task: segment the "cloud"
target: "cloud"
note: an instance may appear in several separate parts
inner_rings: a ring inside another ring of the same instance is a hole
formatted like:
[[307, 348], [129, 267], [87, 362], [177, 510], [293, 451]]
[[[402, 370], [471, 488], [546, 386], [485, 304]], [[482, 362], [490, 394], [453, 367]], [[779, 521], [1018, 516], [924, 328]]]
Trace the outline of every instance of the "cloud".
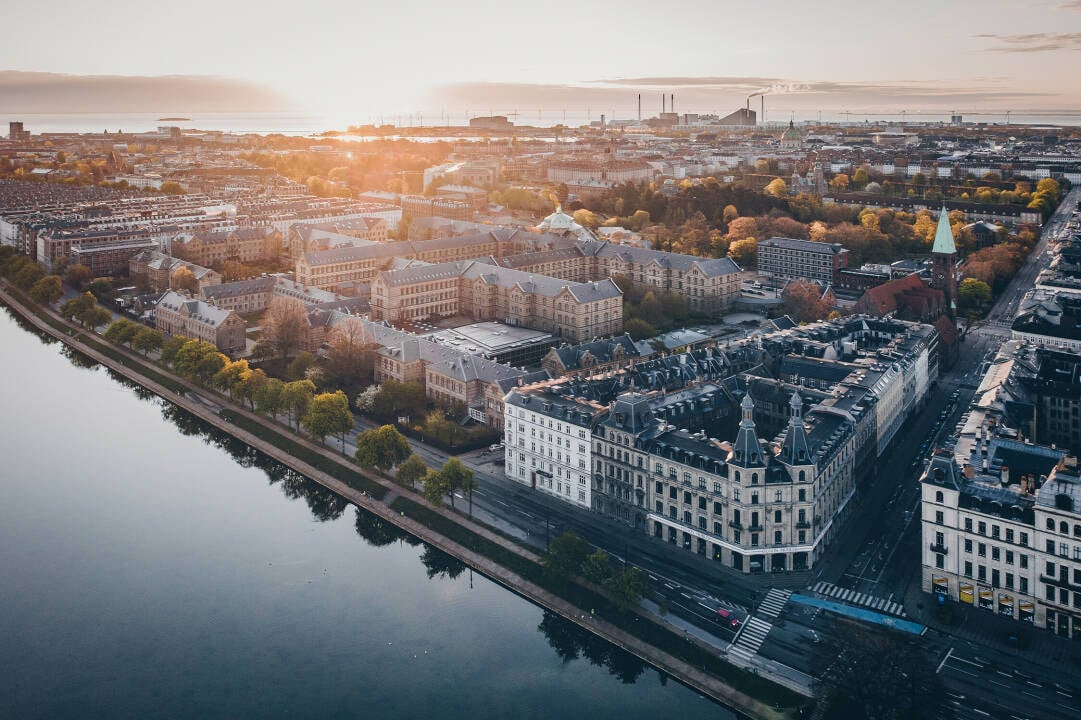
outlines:
[[[1081, 33], [1030, 33], [1009, 35], [997, 34], [982, 34], [974, 35], [975, 38], [996, 40], [999, 44], [987, 49], [993, 52], [1024, 53], [1063, 50], [1076, 50], [1081, 49]], [[1081, 2], [1071, 3], [1081, 10]]]
[[289, 102], [280, 95], [260, 85], [231, 78], [207, 76], [144, 76], [80, 75], [40, 72], [0, 71], [0, 104], [9, 112], [43, 113], [54, 112], [231, 112], [235, 111], [270, 112], [289, 109]]

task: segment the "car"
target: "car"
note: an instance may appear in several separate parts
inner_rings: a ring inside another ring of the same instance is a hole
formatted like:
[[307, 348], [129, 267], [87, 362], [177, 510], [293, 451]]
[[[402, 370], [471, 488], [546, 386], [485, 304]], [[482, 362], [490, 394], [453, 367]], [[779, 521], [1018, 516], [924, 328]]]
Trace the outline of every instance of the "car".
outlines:
[[716, 613], [717, 615], [717, 622], [733, 631], [738, 629], [741, 623], [739, 619], [735, 614], [728, 610], [723, 608], [718, 608]]
[[493, 444], [488, 447], [488, 452], [498, 452], [504, 450], [504, 444]]

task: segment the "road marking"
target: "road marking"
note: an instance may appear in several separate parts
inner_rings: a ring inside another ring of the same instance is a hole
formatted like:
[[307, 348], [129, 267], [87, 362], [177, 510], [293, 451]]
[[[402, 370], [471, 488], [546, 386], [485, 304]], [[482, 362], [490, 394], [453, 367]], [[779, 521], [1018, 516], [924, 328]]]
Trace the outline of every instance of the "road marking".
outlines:
[[1000, 670], [996, 672], [1002, 676], [1013, 679], [1013, 675]]
[[1038, 683], [1031, 681], [1026, 681], [1028, 685], [1039, 688], [1043, 688], [1041, 687], [1043, 686]]
[[1008, 688], [1009, 686], [1004, 683], [1002, 683], [993, 679], [989, 681], [990, 683], [1004, 688]]
[[990, 713], [989, 713], [978, 708], [973, 707], [969, 709], [973, 710], [972, 711], [984, 716], [989, 717], [990, 717]]
[[971, 661], [956, 655], [953, 659], [959, 661], [972, 665], [981, 669], [983, 669], [984, 665], [978, 662]]
[[953, 650], [953, 647], [950, 647], [946, 655], [940, 663], [936, 671], [936, 674], [940, 673], [943, 667], [952, 654]]
[[1061, 690], [1056, 690], [1057, 694], [1061, 695], [1065, 697], [1072, 698], [1072, 694], [1065, 692]]
[[1022, 693], [1029, 696], [1034, 698], [1041, 699], [1041, 696], [1038, 695], [1030, 692], [1026, 690], [1025, 689]]

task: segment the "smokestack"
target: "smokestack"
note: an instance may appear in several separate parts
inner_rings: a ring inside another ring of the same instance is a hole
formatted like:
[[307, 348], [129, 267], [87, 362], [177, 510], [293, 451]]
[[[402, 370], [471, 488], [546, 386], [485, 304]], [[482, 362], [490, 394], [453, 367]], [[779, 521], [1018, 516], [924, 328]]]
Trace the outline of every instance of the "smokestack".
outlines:
[[638, 97], [638, 118], [639, 124], [641, 121], [641, 95], [639, 92]]
[[674, 93], [672, 93], [670, 99], [670, 110], [673, 114], [675, 112]]
[[764, 102], [765, 96], [764, 94], [760, 96], [761, 104], [761, 121], [763, 125], [766, 119], [765, 115]]
[[662, 94], [662, 114], [665, 113], [667, 109], [666, 104], [667, 98], [666, 94]]

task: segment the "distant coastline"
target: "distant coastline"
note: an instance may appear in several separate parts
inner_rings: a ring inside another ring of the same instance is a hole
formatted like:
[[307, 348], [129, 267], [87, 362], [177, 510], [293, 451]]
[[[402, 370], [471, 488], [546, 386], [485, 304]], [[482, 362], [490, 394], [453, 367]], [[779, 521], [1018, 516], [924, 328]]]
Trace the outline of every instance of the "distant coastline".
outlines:
[[177, 122], [190, 122], [192, 118], [186, 117], [181, 117], [164, 117], [158, 118], [158, 121], [164, 122], [168, 121]]

